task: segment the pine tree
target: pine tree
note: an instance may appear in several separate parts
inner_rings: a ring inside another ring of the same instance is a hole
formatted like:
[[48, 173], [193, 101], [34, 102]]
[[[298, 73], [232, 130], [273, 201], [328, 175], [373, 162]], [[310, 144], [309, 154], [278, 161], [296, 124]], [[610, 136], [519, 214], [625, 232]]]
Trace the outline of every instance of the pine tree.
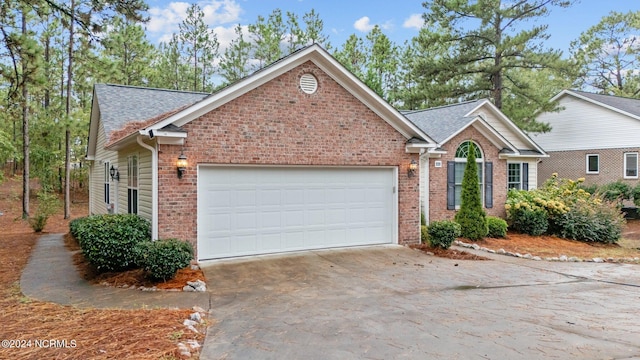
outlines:
[[475, 146], [472, 141], [469, 141], [469, 146], [466, 165], [464, 171], [462, 185], [461, 204], [460, 209], [455, 216], [455, 221], [461, 225], [461, 236], [473, 240], [479, 240], [486, 236], [488, 232], [486, 218], [486, 214], [482, 207], [478, 174], [478, 169], [476, 161]]

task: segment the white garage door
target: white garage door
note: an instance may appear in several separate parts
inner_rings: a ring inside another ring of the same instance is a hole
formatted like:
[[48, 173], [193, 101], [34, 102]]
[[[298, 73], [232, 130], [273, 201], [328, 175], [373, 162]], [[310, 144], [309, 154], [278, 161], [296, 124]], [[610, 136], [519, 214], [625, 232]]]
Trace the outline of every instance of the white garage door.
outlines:
[[396, 241], [397, 225], [395, 168], [325, 168], [303, 167], [234, 167], [200, 166], [198, 176], [198, 260], [292, 251], [361, 245], [391, 243]]

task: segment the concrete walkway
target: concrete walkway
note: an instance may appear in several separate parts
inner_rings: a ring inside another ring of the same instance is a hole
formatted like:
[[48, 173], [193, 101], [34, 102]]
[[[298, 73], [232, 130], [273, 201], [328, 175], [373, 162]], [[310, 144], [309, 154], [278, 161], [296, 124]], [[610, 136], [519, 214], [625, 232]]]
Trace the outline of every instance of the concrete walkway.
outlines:
[[128, 309], [151, 308], [190, 308], [198, 306], [204, 309], [209, 309], [210, 293], [196, 293], [160, 291], [150, 292], [132, 289], [122, 289], [90, 284], [79, 276], [72, 259], [73, 254], [64, 245], [62, 234], [48, 234], [40, 237], [32, 251], [31, 256], [21, 276], [20, 283], [22, 294], [34, 299], [66, 305], [71, 305], [79, 307]]

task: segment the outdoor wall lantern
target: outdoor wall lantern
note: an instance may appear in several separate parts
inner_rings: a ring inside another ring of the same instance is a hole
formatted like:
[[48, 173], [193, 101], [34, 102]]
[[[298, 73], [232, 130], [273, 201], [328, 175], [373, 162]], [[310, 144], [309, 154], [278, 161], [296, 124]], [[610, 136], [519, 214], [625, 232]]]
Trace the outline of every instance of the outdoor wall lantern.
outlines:
[[417, 164], [416, 160], [412, 160], [409, 165], [408, 170], [408, 177], [412, 177], [415, 176], [415, 173], [418, 167], [418, 162]]
[[187, 161], [187, 157], [181, 152], [181, 153], [178, 158], [177, 163], [177, 170], [178, 178], [181, 179], [188, 165]]
[[111, 165], [109, 172], [110, 176], [112, 180], [119, 181], [120, 174], [119, 173], [118, 169]]

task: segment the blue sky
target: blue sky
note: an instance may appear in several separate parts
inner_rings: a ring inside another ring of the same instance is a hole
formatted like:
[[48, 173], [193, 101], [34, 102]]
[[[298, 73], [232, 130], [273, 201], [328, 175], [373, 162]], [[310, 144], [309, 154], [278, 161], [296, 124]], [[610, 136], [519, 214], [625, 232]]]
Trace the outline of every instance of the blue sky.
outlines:
[[[423, 11], [422, 0], [345, 0], [341, 1], [327, 0], [207, 0], [198, 2], [205, 12], [205, 18], [210, 28], [214, 29], [223, 48], [234, 37], [233, 28], [238, 24], [245, 25], [255, 22], [258, 15], [268, 16], [275, 8], [296, 13], [299, 17], [314, 8], [324, 22], [325, 31], [334, 47], [342, 45], [348, 36], [354, 33], [362, 37], [375, 25], [381, 26], [383, 32], [395, 42], [401, 44], [417, 34]], [[552, 36], [546, 45], [566, 52], [571, 41], [579, 36], [581, 32], [598, 23], [602, 17], [613, 11], [624, 12], [640, 10], [640, 0], [581, 0], [568, 9], [553, 8], [550, 15], [539, 20], [549, 25], [548, 33]], [[169, 38], [173, 32], [178, 32], [178, 23], [182, 20], [191, 1], [148, 0], [150, 21], [147, 25], [147, 33], [150, 40], [155, 43]]]

